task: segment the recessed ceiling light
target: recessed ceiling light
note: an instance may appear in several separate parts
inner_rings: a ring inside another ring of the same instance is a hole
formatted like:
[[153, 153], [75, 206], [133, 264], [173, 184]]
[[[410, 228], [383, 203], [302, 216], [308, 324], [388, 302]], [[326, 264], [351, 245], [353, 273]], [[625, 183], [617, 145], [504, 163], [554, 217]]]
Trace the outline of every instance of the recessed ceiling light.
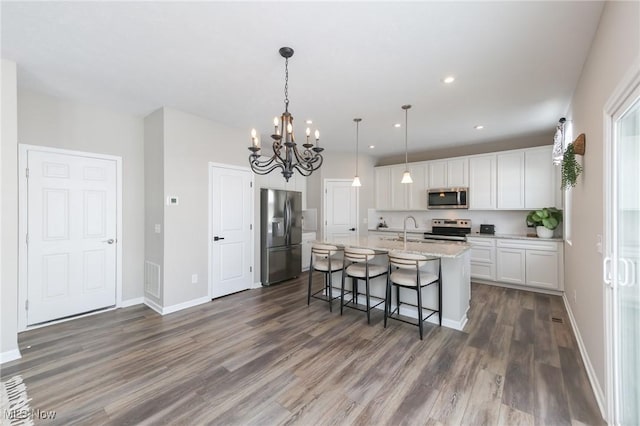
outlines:
[[399, 123], [395, 123], [394, 126], [396, 128], [400, 128], [401, 126], [401, 124]]
[[369, 145], [370, 150], [371, 149], [374, 149], [375, 147], [375, 145]]
[[454, 82], [455, 81], [455, 77], [451, 76], [447, 76], [442, 80], [445, 84], [449, 84]]
[[476, 125], [475, 124], [474, 129], [479, 130], [485, 129], [484, 128], [484, 126], [482, 125]]
[[311, 120], [306, 120], [306, 124], [313, 124], [313, 121]]

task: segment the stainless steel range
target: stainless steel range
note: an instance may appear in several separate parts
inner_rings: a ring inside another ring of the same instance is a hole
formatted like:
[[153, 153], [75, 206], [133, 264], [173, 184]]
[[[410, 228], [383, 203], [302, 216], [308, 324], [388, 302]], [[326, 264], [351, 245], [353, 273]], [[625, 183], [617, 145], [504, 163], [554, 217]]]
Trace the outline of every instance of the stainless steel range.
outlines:
[[466, 235], [471, 232], [471, 220], [465, 219], [432, 219], [431, 223], [432, 227], [431, 232], [424, 232], [424, 238], [430, 240], [457, 241], [466, 241]]

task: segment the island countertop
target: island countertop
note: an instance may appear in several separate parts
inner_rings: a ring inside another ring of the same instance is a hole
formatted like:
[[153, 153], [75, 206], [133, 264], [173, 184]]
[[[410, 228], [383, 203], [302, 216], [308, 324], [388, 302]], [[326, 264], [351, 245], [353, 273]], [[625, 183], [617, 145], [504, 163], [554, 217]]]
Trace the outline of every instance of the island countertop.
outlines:
[[335, 241], [316, 241], [319, 243], [343, 245], [349, 247], [354, 247], [367, 248], [388, 251], [402, 251], [430, 256], [445, 258], [453, 258], [458, 257], [469, 250], [472, 245], [462, 242], [431, 242], [431, 240], [414, 240], [408, 239], [405, 247], [405, 243], [397, 238], [379, 236], [362, 236], [358, 237], [341, 238]]

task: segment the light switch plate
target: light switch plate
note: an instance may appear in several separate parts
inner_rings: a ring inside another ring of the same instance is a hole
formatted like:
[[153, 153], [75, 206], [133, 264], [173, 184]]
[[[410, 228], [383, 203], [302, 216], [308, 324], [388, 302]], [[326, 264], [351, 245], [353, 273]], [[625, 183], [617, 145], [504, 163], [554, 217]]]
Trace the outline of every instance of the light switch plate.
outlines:
[[159, 234], [160, 232], [161, 234], [161, 225], [159, 224], [155, 224], [154, 227], [154, 232]]
[[196, 274], [192, 274], [192, 278], [191, 280], [193, 284], [196, 284], [198, 281], [198, 275]]

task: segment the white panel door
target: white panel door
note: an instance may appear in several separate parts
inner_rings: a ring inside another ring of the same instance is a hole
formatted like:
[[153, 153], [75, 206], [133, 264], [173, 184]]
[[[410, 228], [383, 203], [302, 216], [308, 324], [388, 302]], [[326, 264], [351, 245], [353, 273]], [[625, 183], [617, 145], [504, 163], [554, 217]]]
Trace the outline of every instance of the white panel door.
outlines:
[[31, 150], [26, 154], [29, 173], [27, 188], [27, 226], [28, 232], [27, 259], [27, 325], [33, 325], [116, 305], [117, 166], [116, 161], [82, 156]]
[[496, 208], [496, 157], [493, 153], [492, 155], [473, 157], [469, 159], [469, 194], [470, 200], [469, 209], [480, 209], [487, 210]]
[[345, 243], [357, 235], [357, 188], [350, 185], [352, 180], [327, 180], [325, 183], [325, 240], [336, 243]]
[[544, 287], [552, 289], [558, 289], [559, 285], [559, 279], [558, 275], [559, 265], [559, 252], [534, 250], [526, 250], [526, 270], [525, 275], [527, 284], [539, 287]]
[[252, 173], [246, 170], [211, 166], [210, 170], [211, 206], [211, 237], [211, 296], [214, 298], [248, 289], [252, 286], [252, 255], [251, 241], [253, 209], [252, 204]]

